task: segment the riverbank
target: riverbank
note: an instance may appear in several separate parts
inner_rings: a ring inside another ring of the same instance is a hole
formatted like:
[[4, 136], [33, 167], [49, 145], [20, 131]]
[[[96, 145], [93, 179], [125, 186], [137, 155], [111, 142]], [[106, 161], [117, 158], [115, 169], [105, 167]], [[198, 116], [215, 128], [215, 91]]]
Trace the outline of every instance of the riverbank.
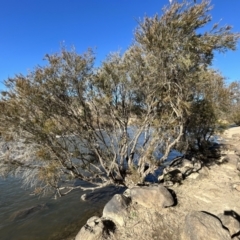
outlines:
[[[166, 208], [151, 207], [151, 208], [145, 206], [140, 202], [133, 201], [126, 207], [123, 218], [123, 224], [116, 223], [116, 228], [109, 238], [121, 240], [130, 239], [146, 240], [155, 239], [161, 240], [198, 239], [214, 239], [219, 240], [224, 239], [240, 239], [240, 178], [239, 170], [237, 169], [240, 152], [240, 127], [234, 127], [225, 131], [220, 138], [221, 144], [216, 147], [220, 150], [221, 155], [219, 159], [209, 159], [209, 161], [203, 164], [200, 170], [191, 174], [180, 184], [179, 183], [167, 188], [175, 199], [175, 204]], [[151, 200], [151, 195], [146, 195], [145, 200], [147, 202]], [[190, 237], [195, 235], [195, 238]]]

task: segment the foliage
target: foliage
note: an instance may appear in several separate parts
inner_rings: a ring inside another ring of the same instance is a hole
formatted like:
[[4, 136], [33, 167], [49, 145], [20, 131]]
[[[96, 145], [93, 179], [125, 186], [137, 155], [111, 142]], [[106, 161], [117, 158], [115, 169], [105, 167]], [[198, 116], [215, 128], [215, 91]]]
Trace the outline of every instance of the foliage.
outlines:
[[230, 97], [230, 103], [229, 114], [229, 118], [230, 122], [232, 122], [239, 126], [240, 126], [240, 82], [238, 81], [234, 81], [236, 82], [232, 82], [229, 87]]
[[231, 118], [236, 125], [240, 126], [240, 106], [237, 106], [237, 107], [232, 114]]
[[185, 133], [186, 139], [185, 139], [188, 143], [185, 147], [185, 149], [188, 145], [188, 151], [205, 151], [209, 145], [209, 141], [211, 137], [216, 131], [220, 131], [224, 127], [221, 121], [225, 120], [225, 116], [228, 111], [229, 106], [230, 96], [228, 89], [224, 83], [224, 79], [219, 72], [209, 69], [199, 76], [200, 82], [199, 80], [199, 84], [195, 90], [194, 101], [192, 101], [188, 117], [185, 118]]
[[[224, 52], [229, 49], [235, 49], [239, 35], [232, 33], [229, 26], [220, 28], [216, 24], [210, 32], [201, 33], [197, 31], [211, 20], [209, 2], [203, 1], [199, 4], [191, 4], [184, 1], [184, 3], [174, 3], [164, 9], [163, 16], [145, 17], [135, 32], [135, 41], [122, 56], [118, 53], [110, 54], [99, 68], [94, 68], [94, 53], [90, 50], [81, 55], [63, 48], [60, 54], [46, 55], [48, 63], [45, 67], [36, 67], [28, 76], [18, 75], [6, 81], [7, 91], [3, 92], [0, 104], [0, 131], [3, 137], [10, 142], [10, 150], [1, 157], [0, 168], [2, 172], [20, 172], [27, 182], [44, 191], [50, 187], [56, 189], [61, 196], [61, 184], [70, 179], [79, 179], [85, 182], [91, 182], [100, 187], [110, 182], [128, 185], [129, 176], [142, 182], [149, 173], [153, 173], [160, 164], [167, 159], [170, 151], [180, 143], [186, 151], [192, 143], [214, 133], [217, 117], [222, 108], [221, 97], [225, 92], [221, 76], [208, 68], [211, 64], [215, 51]], [[216, 86], [221, 90], [215, 92]], [[18, 155], [13, 153], [18, 149]], [[206, 86], [211, 86], [212, 91]]]

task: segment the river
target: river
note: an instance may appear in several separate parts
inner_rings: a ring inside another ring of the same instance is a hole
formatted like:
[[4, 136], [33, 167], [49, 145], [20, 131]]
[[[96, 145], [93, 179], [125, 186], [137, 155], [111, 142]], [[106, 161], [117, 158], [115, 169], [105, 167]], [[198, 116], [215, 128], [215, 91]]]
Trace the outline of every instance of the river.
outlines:
[[63, 197], [54, 200], [51, 195], [40, 197], [30, 195], [31, 191], [30, 189], [21, 188], [21, 183], [19, 179], [9, 177], [6, 180], [0, 179], [0, 239], [3, 240], [58, 240], [73, 239], [82, 226], [86, 223], [87, 219], [94, 215], [101, 216], [103, 207], [110, 198], [117, 192], [123, 192], [124, 188], [118, 188], [110, 187], [91, 193], [91, 198], [87, 201], [82, 201], [80, 198], [82, 194], [87, 193], [78, 189]]
[[[6, 180], [0, 178], [0, 240], [7, 240], [68, 240], [73, 239], [82, 226], [86, 223], [87, 219], [94, 215], [101, 216], [103, 207], [111, 198], [114, 194], [123, 192], [124, 188], [109, 187], [107, 188], [92, 192], [88, 192], [77, 189], [67, 195], [56, 200], [50, 194], [41, 198], [31, 195], [31, 190], [29, 189], [22, 188], [21, 180], [9, 176]], [[88, 201], [82, 201], [81, 196], [85, 193], [91, 194]], [[176, 151], [172, 151], [169, 156], [169, 160], [180, 154]]]

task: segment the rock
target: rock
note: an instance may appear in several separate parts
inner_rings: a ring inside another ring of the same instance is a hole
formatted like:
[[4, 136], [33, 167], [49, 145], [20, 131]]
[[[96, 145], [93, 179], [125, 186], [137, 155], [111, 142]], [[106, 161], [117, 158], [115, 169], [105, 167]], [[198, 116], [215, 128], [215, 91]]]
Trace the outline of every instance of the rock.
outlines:
[[231, 144], [222, 143], [220, 144], [220, 148], [223, 152], [224, 150], [227, 151], [235, 149], [233, 148], [235, 147]]
[[162, 185], [157, 185], [159, 186], [151, 186], [135, 187], [131, 189], [130, 190], [130, 194], [129, 194], [133, 203], [136, 203], [143, 206], [147, 208], [161, 208], [168, 207], [174, 205], [174, 200], [170, 192]]
[[110, 234], [111, 231], [113, 234], [116, 228], [115, 224], [111, 221], [107, 220], [94, 216], [95, 217], [91, 217], [84, 226], [80, 230], [75, 238], [75, 240], [90, 240], [103, 239], [107, 239]]
[[193, 179], [197, 179], [199, 177], [199, 173], [195, 172], [194, 172], [188, 176], [188, 178]]
[[180, 240], [229, 240], [232, 238], [231, 237], [228, 231], [223, 228], [221, 223], [219, 219], [209, 214], [203, 212], [193, 211], [186, 216], [184, 225], [182, 231]]
[[127, 197], [124, 195], [117, 194], [113, 196], [113, 197], [105, 206], [103, 210], [103, 216], [104, 218], [113, 220], [114, 222], [119, 224], [121, 226], [125, 225], [124, 224], [124, 219], [127, 214], [127, 210], [126, 210], [131, 200]]
[[201, 161], [197, 160], [194, 160], [193, 163], [193, 169], [194, 167], [193, 172], [197, 172], [202, 169], [202, 165]]
[[180, 170], [183, 175], [186, 176], [190, 175], [192, 172], [196, 172], [200, 170], [202, 167], [201, 161], [197, 160], [194, 158], [193, 157], [191, 162], [190, 160], [180, 157], [182, 158], [178, 158], [172, 162], [169, 166], [169, 167], [171, 170], [176, 169]]
[[168, 187], [170, 187], [174, 185], [175, 184], [171, 181], [164, 181], [163, 184], [163, 186]]
[[178, 169], [175, 169], [167, 173], [163, 176], [164, 182], [166, 182], [170, 181], [174, 184], [175, 183], [181, 183], [182, 179], [183, 181], [183, 176], [182, 172]]
[[5, 153], [9, 151], [9, 147], [7, 142], [4, 142], [0, 140], [1, 141], [0, 144], [0, 151], [1, 153]]
[[237, 170], [240, 171], [240, 160], [238, 156], [236, 167]]
[[221, 164], [229, 162], [229, 157], [225, 155], [224, 157], [224, 155], [220, 157], [216, 162], [219, 164]]
[[240, 192], [240, 183], [236, 184], [233, 184], [233, 188]]
[[162, 173], [163, 176], [169, 172], [175, 169], [175, 168], [168, 166], [166, 166], [163, 170], [163, 175]]
[[234, 152], [236, 155], [236, 156], [240, 157], [240, 150], [239, 146], [238, 146], [234, 148]]
[[158, 178], [158, 182], [162, 182], [164, 179], [164, 174], [160, 175]]
[[193, 172], [194, 168], [193, 164], [190, 160], [184, 159], [183, 159], [181, 167], [179, 169], [182, 173], [184, 176], [188, 176], [189, 175]]
[[87, 222], [81, 229], [75, 238], [75, 240], [95, 240], [99, 238], [103, 235], [104, 227], [104, 225], [101, 219], [95, 216], [93, 217], [91, 217]]
[[199, 172], [199, 176], [198, 179], [202, 179], [208, 177], [209, 175], [209, 169], [205, 166], [203, 166]]
[[[199, 171], [202, 167], [202, 163], [194, 158], [192, 158], [192, 161], [189, 160], [182, 157], [178, 157], [171, 162], [170, 165], [164, 168], [163, 173], [158, 179], [159, 182], [163, 182], [164, 186], [170, 186], [173, 184], [177, 183], [181, 183], [181, 182], [185, 177], [189, 176], [193, 173], [195, 173]], [[196, 176], [192, 176], [192, 178], [196, 178], [197, 174], [194, 175]], [[168, 184], [171, 183], [170, 185]]]
[[238, 220], [234, 217], [234, 214], [228, 214], [230, 215], [223, 214], [219, 214], [218, 216], [220, 219], [224, 227], [225, 226], [229, 231], [231, 236], [232, 236], [240, 231], [240, 224]]
[[185, 176], [190, 175], [194, 168], [193, 164], [194, 163], [189, 160], [183, 158], [179, 158], [175, 160], [173, 160], [173, 161], [170, 165], [171, 169], [176, 169], [180, 170], [183, 175]]
[[220, 157], [221, 157], [221, 153], [227, 150], [226, 146], [224, 145], [226, 144], [222, 144], [214, 143], [213, 145], [209, 147], [205, 154], [208, 154], [206, 155], [210, 158], [217, 159]]
[[235, 154], [236, 152], [235, 153], [235, 148], [232, 148], [234, 147], [230, 145], [229, 147], [225, 148], [224, 147], [221, 151], [221, 155], [228, 154]]
[[16, 212], [11, 215], [10, 219], [13, 220], [18, 220], [23, 219], [40, 211], [49, 208], [45, 205], [47, 204], [38, 204], [38, 205], [27, 208]]
[[87, 195], [88, 194], [83, 194], [81, 197], [82, 202], [83, 201], [86, 201]]

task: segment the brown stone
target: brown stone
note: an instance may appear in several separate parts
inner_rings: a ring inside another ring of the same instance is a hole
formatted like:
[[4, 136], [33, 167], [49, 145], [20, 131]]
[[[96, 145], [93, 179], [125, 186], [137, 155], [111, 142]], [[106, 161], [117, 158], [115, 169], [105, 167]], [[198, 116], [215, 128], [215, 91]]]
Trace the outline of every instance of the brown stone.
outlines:
[[118, 224], [121, 226], [125, 225], [124, 224], [124, 219], [127, 214], [127, 207], [130, 202], [130, 199], [123, 195], [117, 194], [115, 194], [111, 200], [106, 204], [103, 210], [103, 218], [109, 219], [113, 220], [113, 222]]
[[224, 227], [225, 226], [229, 231], [231, 236], [233, 236], [233, 235], [238, 233], [240, 230], [240, 225], [239, 221], [235, 218], [234, 213], [231, 211], [230, 210], [228, 214], [228, 212], [227, 210], [225, 214], [219, 214], [218, 216], [220, 219]]
[[228, 231], [223, 228], [221, 223], [219, 219], [211, 215], [204, 212], [193, 211], [186, 216], [180, 240], [228, 240], [232, 239]]
[[171, 206], [175, 203], [174, 202], [173, 198], [169, 191], [162, 185], [158, 185], [160, 186], [153, 186], [135, 187], [131, 189], [130, 190], [130, 196], [133, 203], [136, 203], [141, 205], [147, 208], [162, 208]]
[[87, 222], [81, 229], [75, 238], [75, 240], [94, 240], [98, 239], [102, 236], [104, 228], [104, 225], [101, 219], [95, 216], [93, 217], [91, 217]]

